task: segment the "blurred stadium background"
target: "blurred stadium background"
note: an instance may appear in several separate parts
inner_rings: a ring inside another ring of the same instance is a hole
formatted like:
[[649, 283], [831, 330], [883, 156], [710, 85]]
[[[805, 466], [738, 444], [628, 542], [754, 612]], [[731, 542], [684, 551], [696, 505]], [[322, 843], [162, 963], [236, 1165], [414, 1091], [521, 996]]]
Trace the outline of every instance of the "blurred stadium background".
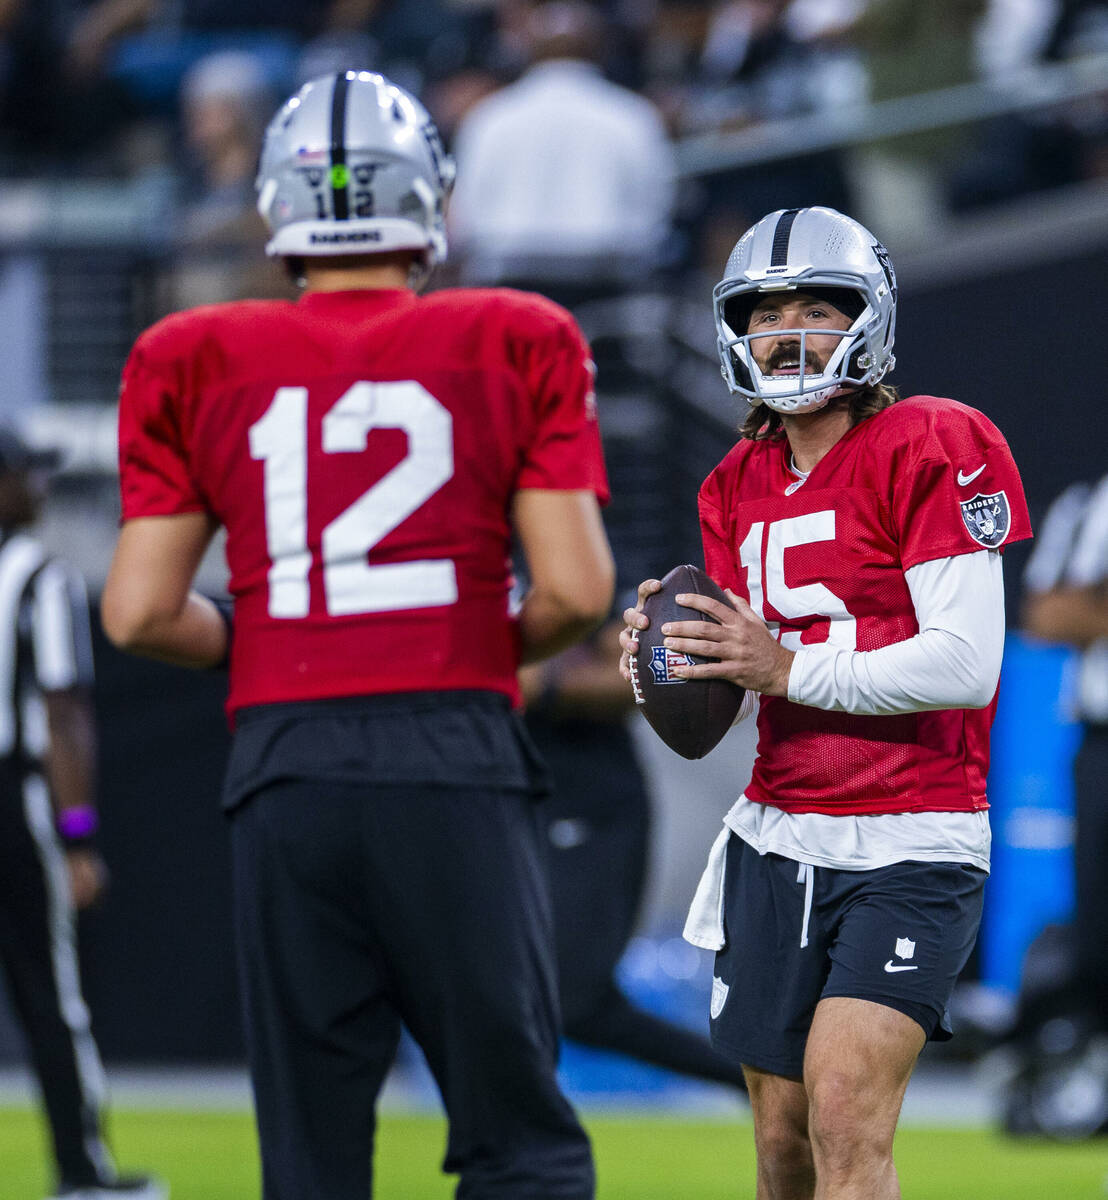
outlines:
[[[1103, 332], [1108, 254], [1108, 4], [1078, 0], [610, 0], [603, 65], [609, 77], [655, 102], [671, 141], [678, 180], [672, 226], [637, 285], [574, 305], [597, 353], [600, 414], [614, 490], [608, 521], [624, 585], [700, 556], [693, 499], [698, 483], [731, 443], [738, 415], [719, 379], [709, 298], [730, 244], [751, 221], [775, 207], [827, 202], [860, 218], [888, 245], [901, 284], [895, 381], [902, 392], [949, 395], [983, 409], [1004, 429], [1022, 470], [1033, 520], [1067, 482], [1104, 473]], [[245, 0], [0, 0], [0, 412], [66, 455], [43, 525], [44, 540], [84, 570], [94, 597], [102, 584], [117, 523], [114, 405], [121, 365], [137, 332], [175, 307], [249, 295], [287, 295], [287, 283], [262, 257], [263, 234], [252, 210], [253, 171], [262, 122], [292, 86], [333, 67], [379, 69], [423, 96], [450, 142], [471, 104], [514, 80], [526, 64], [517, 30], [528, 5], [516, 0], [342, 0], [261, 4]], [[246, 1100], [228, 924], [226, 849], [217, 799], [226, 747], [221, 680], [122, 658], [97, 635], [103, 848], [114, 876], [109, 900], [82, 919], [85, 986], [109, 1074], [125, 1097]], [[996, 1120], [999, 1100], [971, 1059], [1000, 1040], [1012, 1019], [1026, 947], [1047, 925], [1067, 920], [1071, 904], [1072, 798], [1068, 770], [1077, 735], [1065, 709], [1066, 654], [1025, 641], [1017, 631], [1023, 551], [1006, 555], [1010, 631], [991, 782], [996, 863], [981, 940], [959, 998], [969, 1035], [943, 1056], [929, 1052], [906, 1109], [908, 1120], [942, 1111], [985, 1126]], [[678, 761], [637, 723], [655, 814], [647, 903], [622, 969], [628, 988], [648, 1005], [703, 1028], [711, 961], [678, 939], [685, 908], [721, 817], [745, 781], [753, 748], [742, 727], [702, 764]], [[646, 1101], [661, 1111], [740, 1111], [732, 1100], [642, 1067], [571, 1049], [564, 1068], [571, 1091], [587, 1105]], [[30, 1095], [19, 1037], [0, 1004], [0, 1099], [21, 1104]], [[405, 1054], [389, 1095], [401, 1103], [434, 1102], [414, 1056]], [[218, 546], [204, 566], [204, 586], [218, 592], [225, 579]], [[464, 252], [435, 284], [467, 278]]]

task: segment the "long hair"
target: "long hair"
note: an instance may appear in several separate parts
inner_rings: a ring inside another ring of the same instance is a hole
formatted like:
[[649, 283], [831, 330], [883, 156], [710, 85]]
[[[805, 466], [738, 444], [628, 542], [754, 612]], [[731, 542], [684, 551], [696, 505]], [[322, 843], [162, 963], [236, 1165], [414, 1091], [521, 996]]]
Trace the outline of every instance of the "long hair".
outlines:
[[[845, 406], [849, 408], [852, 426], [897, 402], [901, 398], [896, 388], [880, 383], [848, 392], [829, 401], [828, 407]], [[739, 428], [740, 437], [752, 440], [781, 439], [785, 436], [781, 414], [759, 403], [751, 408]]]

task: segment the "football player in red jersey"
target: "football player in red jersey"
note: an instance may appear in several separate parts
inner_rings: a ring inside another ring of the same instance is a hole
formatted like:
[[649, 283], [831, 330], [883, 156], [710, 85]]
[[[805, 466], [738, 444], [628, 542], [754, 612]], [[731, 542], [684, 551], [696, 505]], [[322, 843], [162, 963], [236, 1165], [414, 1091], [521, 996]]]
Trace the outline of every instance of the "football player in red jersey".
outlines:
[[[570, 314], [541, 297], [503, 290], [416, 293], [414, 287], [444, 254], [443, 209], [454, 169], [425, 110], [409, 95], [376, 74], [347, 72], [310, 82], [283, 106], [266, 133], [259, 173], [259, 208], [274, 233], [270, 246], [306, 284], [300, 300], [224, 304], [171, 315], [140, 336], [125, 369], [120, 411], [121, 531], [101, 604], [104, 629], [119, 647], [186, 665], [211, 668], [230, 654], [229, 712], [235, 729], [224, 797], [231, 825], [237, 944], [267, 1200], [363, 1200], [370, 1192], [374, 1106], [404, 1023], [424, 1050], [451, 1123], [444, 1170], [461, 1174], [458, 1194], [477, 1200], [593, 1196], [593, 1170], [588, 1140], [555, 1079], [558, 1021], [549, 910], [536, 841], [533, 802], [544, 776], [516, 714], [518, 665], [552, 654], [585, 634], [609, 612], [614, 571], [598, 508], [608, 492], [597, 427], [589, 350]], [[225, 527], [234, 627], [190, 583], [217, 527]], [[516, 614], [509, 610], [509, 556], [514, 533], [532, 582]]]
[[[751, 407], [739, 441], [701, 487], [699, 506], [707, 572], [730, 592], [735, 609], [698, 595], [677, 598], [723, 622], [680, 621], [664, 628], [670, 647], [716, 660], [681, 669], [686, 678], [726, 678], [759, 694], [757, 755], [750, 784], [727, 815], [689, 914], [686, 938], [717, 953], [710, 1014], [714, 1041], [744, 1065], [754, 1114], [760, 1200], [890, 1200], [901, 1195], [891, 1152], [895, 1127], [909, 1075], [926, 1040], [950, 1037], [947, 1002], [977, 935], [990, 840], [984, 783], [1005, 631], [1001, 549], [1031, 535], [1022, 484], [1003, 436], [983, 414], [947, 398], [899, 396], [881, 380], [892, 367], [897, 284], [886, 250], [865, 228], [837, 211], [815, 208], [773, 212], [737, 242], [713, 299], [724, 377]], [[639, 608], [626, 610], [623, 672], [647, 621], [639, 609], [658, 581], [641, 584]]]

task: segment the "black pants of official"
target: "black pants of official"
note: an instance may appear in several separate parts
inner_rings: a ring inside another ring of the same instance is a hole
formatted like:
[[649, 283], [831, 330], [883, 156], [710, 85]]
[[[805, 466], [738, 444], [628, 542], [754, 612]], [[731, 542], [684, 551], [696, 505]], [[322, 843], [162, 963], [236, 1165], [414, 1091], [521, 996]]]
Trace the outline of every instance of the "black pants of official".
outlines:
[[556, 1082], [558, 1016], [548, 898], [539, 861], [533, 804], [522, 791], [293, 781], [268, 785], [232, 813], [237, 943], [262, 1156], [265, 1200], [361, 1200], [370, 1194], [375, 1102], [396, 1051], [401, 1021], [422, 1048], [442, 1095], [450, 1125], [444, 1170], [459, 1173], [458, 1200], [588, 1200], [594, 1191], [589, 1142]]
[[102, 1067], [89, 1028], [89, 1015], [80, 990], [75, 939], [75, 919], [69, 899], [64, 853], [55, 836], [47, 792], [42, 778], [0, 768], [0, 955], [10, 996], [23, 1027], [48, 1118], [59, 1180], [72, 1185], [91, 1185], [110, 1173], [106, 1151], [100, 1137], [100, 1107], [103, 1085]]

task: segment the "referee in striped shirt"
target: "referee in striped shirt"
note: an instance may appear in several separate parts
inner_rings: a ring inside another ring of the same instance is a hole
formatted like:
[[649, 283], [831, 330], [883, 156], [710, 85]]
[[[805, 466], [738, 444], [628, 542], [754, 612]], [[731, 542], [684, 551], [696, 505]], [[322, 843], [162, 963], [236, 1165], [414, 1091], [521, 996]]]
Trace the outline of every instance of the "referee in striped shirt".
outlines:
[[80, 987], [75, 940], [75, 911], [96, 901], [108, 878], [94, 841], [98, 817], [93, 803], [96, 743], [91, 700], [92, 662], [87, 600], [82, 579], [70, 566], [52, 557], [27, 529], [35, 520], [57, 452], [31, 449], [12, 428], [0, 425], [0, 956], [9, 993], [25, 1031], [51, 1132], [57, 1181], [55, 1196], [75, 1200], [130, 1197], [134, 1200], [164, 1200], [166, 1190], [152, 1179], [118, 1176], [102, 1135], [103, 1072]]
[[1075, 867], [1076, 890], [1075, 921], [1077, 987], [1086, 1004], [1088, 1017], [1108, 1029], [1108, 842], [1108, 474], [1096, 484], [1073, 484], [1054, 501], [1044, 520], [1026, 568], [1024, 626], [1030, 633], [1054, 642], [1067, 643], [1080, 649], [1077, 686], [1077, 709], [1085, 731], [1073, 768], [1076, 808]]

